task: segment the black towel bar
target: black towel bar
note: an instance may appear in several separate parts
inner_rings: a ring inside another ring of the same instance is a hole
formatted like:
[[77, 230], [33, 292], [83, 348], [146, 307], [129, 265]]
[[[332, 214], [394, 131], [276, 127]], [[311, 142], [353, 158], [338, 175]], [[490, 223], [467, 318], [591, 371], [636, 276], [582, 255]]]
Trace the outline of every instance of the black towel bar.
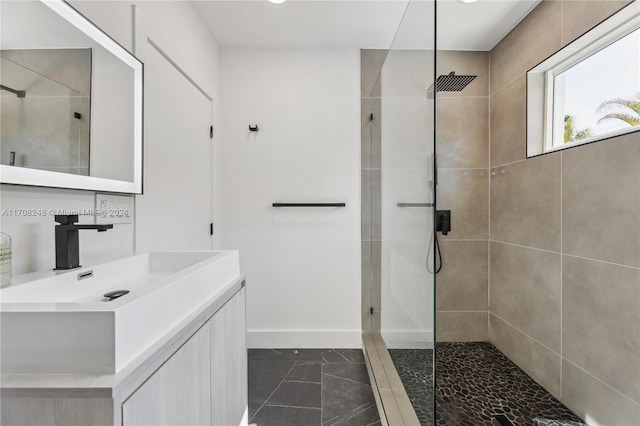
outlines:
[[396, 204], [399, 207], [434, 207], [433, 203], [405, 203], [401, 202]]
[[277, 208], [284, 207], [346, 207], [346, 203], [273, 203], [272, 206]]

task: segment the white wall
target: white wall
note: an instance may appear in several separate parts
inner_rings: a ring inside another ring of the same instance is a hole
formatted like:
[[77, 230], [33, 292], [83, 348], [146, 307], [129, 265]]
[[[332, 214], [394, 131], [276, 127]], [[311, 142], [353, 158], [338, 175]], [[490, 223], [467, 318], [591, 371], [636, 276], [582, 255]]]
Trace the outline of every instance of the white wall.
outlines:
[[[175, 62], [189, 74], [192, 79], [211, 94], [214, 99], [214, 123], [220, 123], [218, 104], [215, 100], [219, 99], [218, 48], [189, 2], [153, 2], [141, 1], [136, 3], [148, 22], [155, 27], [164, 29], [168, 42], [165, 48]], [[2, 215], [2, 231], [13, 237], [14, 271], [15, 275], [54, 267], [54, 222], [52, 216], [20, 217]], [[62, 190], [1, 185], [0, 209], [36, 208], [49, 209], [90, 209], [94, 207], [94, 193], [89, 191]], [[70, 3], [126, 48], [132, 50], [134, 45], [132, 1], [98, 1], [94, 2], [75, 0]], [[105, 233], [82, 231], [80, 238], [81, 262], [86, 263], [127, 254], [134, 249], [134, 224], [122, 224]], [[175, 140], [159, 140], [151, 142], [160, 146], [175, 143]], [[82, 217], [82, 223], [92, 222], [89, 217]], [[214, 153], [216, 153], [218, 141], [214, 140]], [[216, 204], [214, 208], [214, 219], [218, 216]], [[146, 126], [154, 126], [153, 122], [146, 121]], [[138, 215], [135, 220], [145, 220]], [[159, 228], [158, 235], [163, 232]], [[171, 225], [177, 227], [179, 223]]]
[[[179, 1], [80, 1], [72, 2], [80, 11], [111, 34], [117, 34], [117, 40], [126, 47], [132, 49], [144, 61], [150, 54], [149, 37], [161, 48], [174, 64], [163, 64], [163, 68], [177, 66], [181, 72], [161, 72], [164, 86], [145, 85], [145, 99], [161, 99], [153, 91], [165, 93], [169, 88], [190, 85], [189, 79], [213, 99], [207, 112], [216, 130], [220, 125], [220, 98], [219, 49], [215, 41], [190, 3]], [[147, 105], [145, 113], [145, 194], [138, 196], [136, 248], [144, 250], [221, 248], [222, 244], [217, 232], [212, 239], [206, 236], [206, 225], [202, 230], [202, 234], [211, 243], [203, 243], [203, 239], [194, 238], [190, 225], [188, 207], [182, 221], [170, 220], [171, 238], [167, 238], [166, 228], [171, 206], [192, 205], [191, 211], [201, 216], [201, 200], [205, 198], [211, 200], [210, 208], [216, 229], [221, 228], [218, 197], [220, 181], [218, 174], [221, 160], [218, 151], [220, 143], [219, 131], [215, 132], [214, 141], [204, 140], [203, 144], [210, 144], [213, 170], [211, 176], [213, 194], [203, 194], [193, 190], [172, 194], [167, 186], [163, 196], [153, 189], [154, 183], [181, 176], [180, 182], [185, 188], [190, 187], [188, 180], [193, 179], [198, 188], [203, 188], [201, 176], [192, 176], [189, 161], [180, 163], [176, 157], [175, 146], [189, 145], [175, 137], [181, 127], [190, 130], [195, 115], [194, 109], [202, 107], [203, 103], [193, 104], [185, 97], [173, 99], [182, 109], [171, 116], [157, 114], [163, 107]], [[154, 62], [145, 64], [145, 73], [157, 75]], [[203, 122], [202, 134], [206, 135], [209, 122]], [[183, 150], [182, 155], [186, 158], [193, 154]], [[161, 131], [151, 132], [167, 126], [172, 128]], [[181, 227], [186, 228], [181, 242]], [[99, 20], [107, 17], [104, 23]]]
[[[240, 249], [242, 269], [248, 274], [247, 295], [247, 311], [248, 343], [250, 347], [359, 347], [361, 342], [360, 293], [360, 106], [359, 50], [290, 50], [222, 49], [223, 113], [224, 131], [221, 154], [224, 159], [222, 171], [223, 239], [226, 247]], [[325, 202], [347, 202], [347, 208], [301, 209], [275, 209], [270, 206], [274, 201]], [[249, 133], [248, 125], [260, 125], [259, 133]]]

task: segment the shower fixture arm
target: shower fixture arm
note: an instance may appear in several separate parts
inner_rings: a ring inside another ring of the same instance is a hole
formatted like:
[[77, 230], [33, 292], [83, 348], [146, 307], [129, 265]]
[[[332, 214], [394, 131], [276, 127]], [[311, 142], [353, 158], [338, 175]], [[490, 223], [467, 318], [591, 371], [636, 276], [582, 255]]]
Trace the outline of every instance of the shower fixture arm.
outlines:
[[4, 90], [10, 92], [14, 94], [19, 98], [25, 98], [26, 96], [26, 91], [24, 90], [16, 90], [4, 85], [0, 84], [0, 90]]

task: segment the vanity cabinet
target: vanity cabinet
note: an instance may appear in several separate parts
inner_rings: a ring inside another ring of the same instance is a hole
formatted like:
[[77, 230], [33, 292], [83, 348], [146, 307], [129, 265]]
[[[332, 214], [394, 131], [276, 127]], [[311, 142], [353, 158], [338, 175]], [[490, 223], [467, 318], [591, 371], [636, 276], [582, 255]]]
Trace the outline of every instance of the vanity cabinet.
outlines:
[[247, 370], [245, 332], [245, 304], [244, 287], [194, 334], [150, 377], [122, 404], [122, 426], [175, 425], [205, 425], [224, 426], [241, 424], [247, 405]]
[[178, 325], [151, 349], [118, 373], [102, 375], [2, 375], [2, 395], [0, 402], [0, 425], [37, 425], [66, 426], [70, 425], [97, 426], [151, 426], [170, 425], [198, 426], [202, 425], [223, 426], [247, 425], [247, 354], [245, 338], [245, 299], [244, 276], [241, 276], [195, 313]]
[[210, 323], [208, 322], [194, 335], [132, 395], [122, 406], [122, 424], [127, 426], [158, 425], [211, 425], [210, 392], [211, 377], [210, 372]]
[[245, 297], [243, 288], [238, 295], [230, 300], [209, 322], [209, 327], [211, 350], [211, 424], [216, 426], [237, 425], [248, 422], [244, 417], [247, 406], [248, 379], [247, 372], [247, 352], [245, 338]]

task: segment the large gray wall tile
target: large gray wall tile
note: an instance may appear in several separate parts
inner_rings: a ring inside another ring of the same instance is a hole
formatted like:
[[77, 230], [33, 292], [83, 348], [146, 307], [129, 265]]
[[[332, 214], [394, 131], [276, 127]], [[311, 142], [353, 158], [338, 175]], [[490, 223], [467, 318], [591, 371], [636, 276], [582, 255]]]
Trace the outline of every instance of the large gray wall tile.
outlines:
[[490, 150], [491, 154], [491, 165], [495, 166], [526, 159], [526, 79], [524, 75], [516, 80], [512, 82], [501, 91], [491, 97], [491, 114], [490, 118], [491, 140]]
[[381, 268], [382, 262], [381, 257], [382, 241], [372, 241], [371, 250], [371, 259], [372, 263], [371, 276], [371, 296], [372, 306], [375, 312], [381, 312]]
[[626, 397], [569, 362], [563, 359], [562, 372], [562, 401], [580, 417], [587, 420], [590, 424], [597, 424], [615, 426], [627, 426], [640, 424], [640, 404], [635, 403]]
[[436, 321], [436, 340], [442, 342], [486, 341], [488, 337], [488, 325], [487, 312], [462, 312], [438, 311]]
[[559, 398], [561, 390], [561, 359], [560, 355], [550, 350], [520, 331], [501, 320], [494, 315], [490, 315], [490, 327], [489, 340], [510, 359], [526, 372], [553, 395]]
[[446, 98], [438, 99], [436, 104], [437, 112], [437, 146], [438, 166], [442, 168], [488, 168], [489, 140], [489, 97], [460, 97], [458, 98]]
[[561, 2], [554, 0], [544, 0], [534, 10], [491, 51], [491, 61], [490, 80], [492, 94], [496, 92], [518, 77], [524, 75], [526, 71], [560, 48], [561, 44]]
[[434, 50], [413, 50], [395, 49], [390, 50], [385, 62], [382, 72], [382, 91], [384, 97], [414, 97], [425, 98], [429, 87], [433, 83], [434, 69]]
[[[381, 168], [381, 98], [362, 98], [361, 103], [361, 168]], [[373, 114], [373, 120], [371, 120], [371, 114]]]
[[423, 95], [419, 97], [386, 97], [382, 99], [381, 148], [384, 154], [381, 163], [383, 168], [423, 168], [430, 167], [435, 144], [434, 137], [434, 124], [433, 120], [434, 102], [426, 99]]
[[372, 277], [372, 241], [368, 240], [361, 242], [361, 296], [362, 312], [369, 312], [371, 305]]
[[441, 241], [440, 246], [444, 263], [443, 267], [436, 280], [436, 305], [438, 310], [459, 311], [488, 311], [488, 241]]
[[[637, 135], [600, 142], [524, 161], [526, 151], [526, 71], [622, 6], [624, 1], [545, 0], [491, 51], [490, 155], [492, 168], [491, 189], [491, 239], [640, 267], [640, 140]], [[490, 267], [491, 310], [511, 324], [491, 315], [490, 340], [553, 394], [560, 397], [558, 329], [562, 326], [558, 312], [560, 279], [564, 283], [562, 346], [565, 356], [592, 373], [587, 373], [565, 359], [562, 369], [562, 400], [580, 416], [595, 423], [614, 425], [640, 424], [640, 406], [590, 374], [596, 376], [636, 399], [639, 385], [640, 355], [637, 348], [640, 303], [638, 270], [565, 256], [564, 272], [559, 272], [558, 254], [492, 243]]]
[[562, 170], [563, 174], [562, 186], [563, 250], [566, 253], [633, 266], [640, 266], [640, 194], [638, 190], [640, 179], [640, 133], [625, 136], [574, 148], [563, 152]]
[[493, 242], [490, 248], [490, 272], [491, 276], [490, 295], [491, 312], [518, 328], [554, 351], [560, 353], [561, 329], [560, 325], [561, 303], [561, 254]]
[[92, 55], [91, 48], [85, 49], [28, 49], [6, 50], [2, 51], [2, 57], [6, 58], [33, 72], [24, 71], [19, 79], [31, 80], [24, 86], [29, 88], [28, 95], [47, 96], [91, 96]]
[[490, 207], [491, 223], [491, 239], [506, 242], [553, 251], [560, 251], [560, 220], [561, 216], [560, 205], [560, 190], [561, 168], [560, 155], [556, 153], [545, 155], [491, 170], [491, 203]]
[[388, 52], [386, 49], [361, 49], [361, 97], [380, 97], [380, 84], [379, 77]]
[[563, 256], [563, 293], [562, 298], [563, 320], [562, 324], [563, 346], [563, 356], [636, 401], [640, 401], [640, 270], [596, 261]]
[[381, 230], [381, 173], [380, 169], [363, 169], [361, 177], [362, 192], [361, 193], [361, 212], [362, 216], [361, 221], [361, 230], [362, 240], [380, 240]]
[[453, 71], [458, 75], [476, 75], [476, 77], [462, 92], [439, 92], [438, 96], [443, 97], [478, 96], [488, 96], [489, 92], [489, 52], [471, 51], [445, 51], [439, 50], [437, 53], [437, 75], [446, 75]]
[[451, 232], [446, 236], [442, 236], [442, 240], [451, 239], [488, 239], [489, 170], [474, 169], [476, 170], [446, 169], [440, 168], [438, 172], [438, 182], [437, 197], [438, 209], [451, 209]]
[[630, 2], [627, 0], [564, 0], [562, 3], [562, 40], [564, 46], [591, 29], [609, 16], [613, 14]]
[[[0, 134], [3, 164], [8, 164], [11, 150], [16, 152], [16, 165], [35, 169], [68, 168], [86, 167], [89, 163], [88, 132], [83, 127], [89, 125], [89, 104], [79, 97], [53, 97], [43, 96], [21, 99], [11, 96], [2, 96], [0, 102], [2, 125]], [[82, 121], [74, 118], [73, 112], [81, 112], [85, 117]], [[78, 135], [84, 135], [85, 139], [79, 139]]]
[[374, 332], [373, 328], [372, 319], [372, 315], [368, 312], [362, 312], [361, 315], [361, 322], [362, 332], [365, 333], [372, 333]]

